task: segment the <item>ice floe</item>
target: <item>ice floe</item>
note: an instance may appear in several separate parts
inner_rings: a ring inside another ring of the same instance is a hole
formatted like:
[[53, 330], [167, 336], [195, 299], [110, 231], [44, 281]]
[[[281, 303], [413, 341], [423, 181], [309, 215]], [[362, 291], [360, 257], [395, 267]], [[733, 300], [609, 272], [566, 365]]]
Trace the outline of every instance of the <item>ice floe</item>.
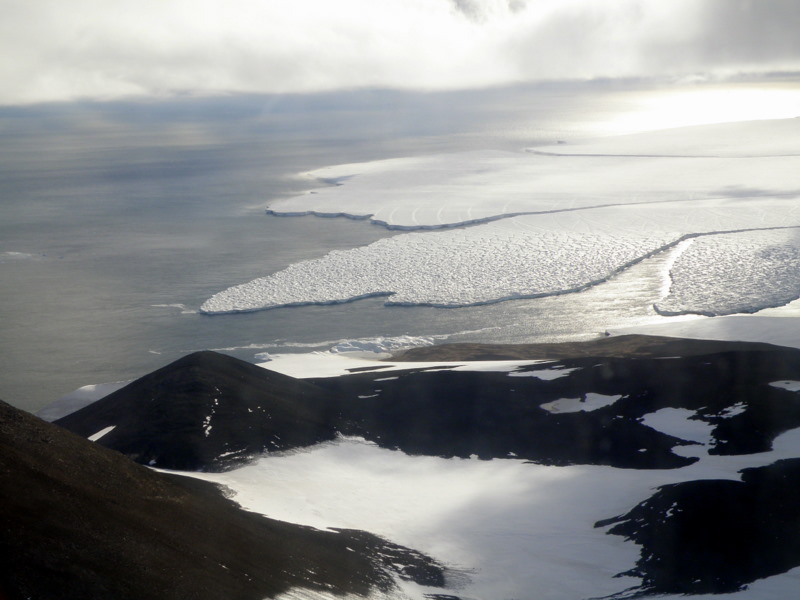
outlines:
[[715, 235], [694, 239], [675, 260], [671, 270], [672, 283], [668, 296], [655, 306], [661, 314], [695, 313], [713, 315], [754, 312], [770, 306], [780, 306], [800, 297], [800, 228]]
[[592, 232], [592, 224], [577, 218], [566, 219], [561, 215], [543, 215], [538, 218], [524, 217], [471, 228], [432, 233], [411, 233], [380, 240], [365, 247], [333, 252], [319, 259], [297, 263], [271, 276], [233, 287], [216, 294], [202, 305], [201, 311], [208, 313], [249, 311], [284, 306], [343, 302], [371, 296], [391, 296], [387, 303], [452, 307], [482, 304], [508, 299], [530, 297], [575, 291], [604, 279], [628, 265], [673, 243], [680, 236], [666, 232], [633, 231], [610, 223], [603, 233]]
[[297, 305], [345, 302], [373, 296], [388, 296], [387, 304], [456, 307], [579, 291], [606, 279], [633, 264], [685, 240], [692, 240], [672, 266], [670, 294], [658, 306], [665, 313], [728, 314], [784, 304], [799, 296], [800, 220], [800, 143], [796, 142], [800, 119], [696, 127], [607, 139], [584, 144], [569, 154], [568, 145], [555, 147], [559, 154], [488, 151], [386, 160], [321, 169], [312, 176], [339, 184], [272, 204], [268, 212], [283, 215], [311, 214], [365, 218], [395, 229], [447, 229], [402, 234], [356, 249], [333, 252], [215, 294], [200, 307], [203, 313], [228, 313]]
[[[629, 266], [670, 247], [690, 236], [707, 236], [725, 232], [782, 227], [788, 222], [800, 223], [800, 206], [776, 201], [731, 206], [717, 201], [696, 201], [689, 210], [674, 203], [632, 207], [608, 207], [561, 213], [521, 216], [478, 226], [437, 232], [414, 232], [383, 239], [364, 247], [330, 253], [318, 259], [296, 263], [275, 274], [220, 291], [202, 305], [202, 313], [241, 312], [296, 305], [345, 302], [372, 296], [389, 296], [387, 304], [457, 307], [575, 292], [605, 280]], [[774, 268], [789, 269], [794, 257], [791, 252], [782, 252], [772, 260], [788, 263]], [[756, 282], [752, 294], [763, 293], [763, 287]], [[704, 286], [712, 290], [718, 282], [710, 279]], [[800, 230], [790, 229], [787, 239]]]

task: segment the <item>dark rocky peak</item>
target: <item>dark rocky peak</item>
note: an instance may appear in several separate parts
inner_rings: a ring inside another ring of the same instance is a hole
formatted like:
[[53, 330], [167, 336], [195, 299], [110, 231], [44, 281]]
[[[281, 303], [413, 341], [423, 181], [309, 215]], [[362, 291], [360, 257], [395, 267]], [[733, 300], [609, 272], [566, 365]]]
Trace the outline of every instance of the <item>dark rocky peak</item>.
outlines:
[[334, 437], [334, 403], [330, 393], [310, 383], [283, 375], [219, 353], [204, 351], [191, 354], [138, 379], [100, 400], [60, 419], [56, 423], [87, 438], [105, 431], [96, 443], [118, 450], [140, 463], [169, 469], [190, 470], [222, 470], [238, 464], [255, 454], [310, 445]]

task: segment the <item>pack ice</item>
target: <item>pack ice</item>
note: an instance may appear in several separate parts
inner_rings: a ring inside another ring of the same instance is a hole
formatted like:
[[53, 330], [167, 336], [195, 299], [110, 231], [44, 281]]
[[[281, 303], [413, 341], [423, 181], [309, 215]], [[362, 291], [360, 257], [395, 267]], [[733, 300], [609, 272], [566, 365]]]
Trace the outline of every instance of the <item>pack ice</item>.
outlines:
[[714, 315], [756, 311], [765, 307], [782, 305], [800, 295], [798, 260], [800, 224], [800, 118], [694, 127], [616, 137], [518, 152], [486, 151], [404, 158], [328, 167], [309, 174], [331, 185], [304, 195], [273, 203], [267, 213], [283, 216], [311, 215], [365, 218], [390, 229], [413, 230], [360, 247], [292, 265], [282, 271], [218, 292], [201, 306], [202, 313], [251, 311], [293, 305], [345, 302], [370, 296], [387, 296], [387, 304], [426, 305], [454, 307], [581, 291], [652, 255], [673, 248], [679, 256], [671, 263], [669, 292], [656, 307], [665, 314], [696, 313]]

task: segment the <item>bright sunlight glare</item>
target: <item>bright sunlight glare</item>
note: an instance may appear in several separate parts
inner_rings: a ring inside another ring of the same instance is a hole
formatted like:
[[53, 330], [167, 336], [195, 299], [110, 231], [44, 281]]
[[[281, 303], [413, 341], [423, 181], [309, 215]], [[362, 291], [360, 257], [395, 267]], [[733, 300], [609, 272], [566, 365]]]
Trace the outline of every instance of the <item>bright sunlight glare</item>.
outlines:
[[626, 133], [728, 122], [792, 118], [800, 116], [800, 89], [780, 88], [716, 88], [710, 89], [698, 89], [675, 91], [646, 92], [633, 99], [631, 110], [602, 125], [610, 133]]

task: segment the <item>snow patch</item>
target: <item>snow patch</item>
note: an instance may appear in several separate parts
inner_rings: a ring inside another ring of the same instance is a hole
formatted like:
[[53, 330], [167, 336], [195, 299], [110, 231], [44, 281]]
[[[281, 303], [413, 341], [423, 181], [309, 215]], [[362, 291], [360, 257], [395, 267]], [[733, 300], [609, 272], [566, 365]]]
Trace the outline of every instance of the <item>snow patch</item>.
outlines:
[[535, 377], [541, 380], [551, 381], [557, 379], [568, 376], [572, 372], [578, 370], [577, 368], [556, 368], [552, 369], [548, 369], [528, 371], [529, 370], [521, 371], [517, 371], [509, 373], [509, 377]]
[[[640, 583], [633, 577], [613, 577], [634, 567], [640, 548], [593, 526], [596, 521], [622, 514], [651, 495], [658, 486], [698, 479], [740, 479], [740, 469], [761, 466], [800, 454], [800, 428], [777, 436], [771, 452], [740, 456], [710, 456], [703, 452], [698, 462], [678, 470], [640, 470], [593, 466], [553, 467], [506, 459], [488, 461], [417, 456], [380, 448], [359, 438], [344, 438], [303, 451], [271, 455], [239, 469], [219, 474], [191, 473], [191, 475], [223, 484], [236, 491], [235, 500], [248, 509], [282, 520], [314, 526], [363, 529], [421, 551], [446, 564], [470, 573], [470, 580], [459, 589], [439, 591], [467, 598], [546, 598], [557, 600], [609, 596]], [[708, 436], [686, 411], [674, 410], [647, 415], [648, 424], [683, 439], [707, 442]], [[753, 590], [790, 589], [800, 569], [753, 584], [743, 593], [712, 598], [763, 599]]]
[[705, 421], [693, 418], [697, 411], [681, 408], [673, 408], [669, 407], [644, 415], [642, 420], [643, 424], [657, 431], [688, 441], [695, 442], [704, 446], [710, 445], [712, 441], [713, 426]]
[[518, 369], [553, 361], [530, 360], [476, 361], [397, 362], [378, 360], [357, 355], [325, 352], [314, 352], [316, 353], [272, 355], [270, 362], [258, 364], [264, 368], [297, 378], [333, 377], [348, 374], [360, 369], [368, 369], [374, 373], [388, 373], [394, 371], [417, 370], [439, 370], [450, 369], [459, 371], [500, 372], [512, 372]]
[[93, 442], [97, 441], [115, 429], [117, 425], [113, 425], [104, 428], [92, 435], [87, 438], [88, 440]]
[[623, 396], [619, 395], [609, 396], [596, 393], [588, 393], [582, 398], [567, 398], [558, 400], [540, 405], [541, 408], [551, 413], [561, 413], [590, 412], [613, 404]]
[[785, 381], [781, 381], [771, 382], [770, 386], [787, 390], [793, 392], [800, 392], [800, 381], [789, 380]]
[[[719, 417], [724, 418], [731, 418], [739, 415], [744, 413], [747, 408], [747, 404], [740, 402], [729, 407], [719, 413]], [[800, 390], [800, 387], [797, 389]]]

